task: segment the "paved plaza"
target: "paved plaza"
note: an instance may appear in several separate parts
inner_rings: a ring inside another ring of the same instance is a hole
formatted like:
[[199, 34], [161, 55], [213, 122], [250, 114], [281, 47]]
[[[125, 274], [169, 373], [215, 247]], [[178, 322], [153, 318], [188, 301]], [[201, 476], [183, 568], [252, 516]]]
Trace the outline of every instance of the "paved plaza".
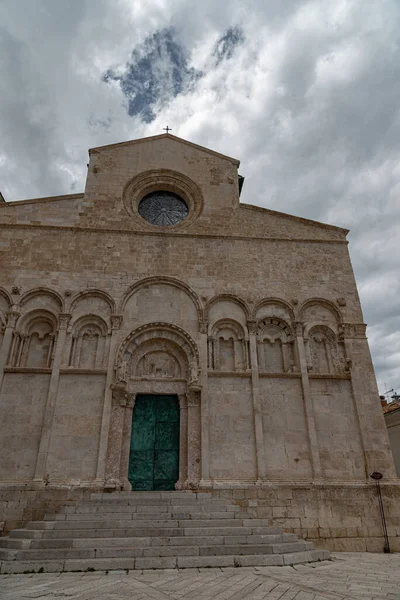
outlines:
[[53, 600], [59, 599], [96, 600], [170, 600], [174, 599], [209, 600], [371, 600], [385, 599], [400, 600], [400, 554], [340, 553], [333, 555], [333, 560], [309, 565], [298, 565], [293, 567], [225, 568], [152, 571], [124, 571], [48, 574], [0, 575], [0, 600], [38, 599]]

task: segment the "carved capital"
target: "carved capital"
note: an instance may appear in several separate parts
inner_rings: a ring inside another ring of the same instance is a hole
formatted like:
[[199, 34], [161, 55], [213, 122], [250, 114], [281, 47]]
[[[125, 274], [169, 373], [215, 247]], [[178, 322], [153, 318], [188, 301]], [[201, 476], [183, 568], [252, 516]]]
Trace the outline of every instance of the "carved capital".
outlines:
[[7, 316], [7, 320], [6, 327], [12, 328], [14, 329], [16, 325], [18, 319], [20, 315], [20, 313], [16, 311], [9, 311], [6, 316]]
[[257, 333], [258, 325], [258, 321], [254, 320], [250, 320], [248, 321], [247, 322], [247, 327], [250, 334], [255, 334]]
[[59, 328], [61, 330], [66, 330], [70, 321], [72, 315], [67, 313], [60, 313], [58, 318]]
[[131, 393], [127, 391], [125, 386], [117, 385], [112, 385], [112, 406], [120, 406], [128, 408], [133, 408], [135, 401], [136, 397], [136, 393]]
[[202, 318], [199, 322], [199, 332], [202, 334], [207, 334], [208, 332], [208, 321], [203, 319]]
[[111, 315], [110, 319], [111, 321], [111, 329], [114, 330], [119, 330], [121, 326], [123, 318], [122, 315]]
[[304, 328], [304, 322], [300, 321], [296, 321], [294, 324], [296, 337], [301, 337], [303, 336]]
[[340, 338], [366, 338], [366, 324], [362, 323], [355, 324], [349, 323], [342, 323], [339, 327]]

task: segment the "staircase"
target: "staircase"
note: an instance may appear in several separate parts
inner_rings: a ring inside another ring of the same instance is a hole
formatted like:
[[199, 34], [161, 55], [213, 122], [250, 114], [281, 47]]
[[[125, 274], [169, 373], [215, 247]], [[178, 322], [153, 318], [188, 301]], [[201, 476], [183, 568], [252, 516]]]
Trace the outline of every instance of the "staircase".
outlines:
[[157, 569], [211, 567], [262, 566], [289, 565], [329, 559], [329, 551], [315, 549], [312, 543], [298, 539], [295, 534], [283, 533], [280, 528], [268, 526], [268, 519], [251, 518], [241, 507], [229, 504], [224, 500], [212, 497], [210, 493], [189, 492], [138, 492], [107, 494], [92, 494], [91, 499], [63, 507], [57, 515], [46, 515], [43, 521], [28, 522], [26, 528], [12, 531], [9, 537], [0, 538], [0, 573], [80, 571], [126, 569]]

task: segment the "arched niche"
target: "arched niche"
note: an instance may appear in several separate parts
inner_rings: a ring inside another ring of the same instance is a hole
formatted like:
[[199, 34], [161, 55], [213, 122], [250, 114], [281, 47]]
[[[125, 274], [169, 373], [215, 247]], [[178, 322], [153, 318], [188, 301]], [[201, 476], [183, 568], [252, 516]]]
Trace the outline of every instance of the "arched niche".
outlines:
[[308, 369], [311, 373], [324, 375], [333, 374], [341, 374], [345, 372], [346, 368], [345, 353], [343, 344], [338, 338], [334, 331], [329, 326], [323, 325], [316, 325], [311, 327], [308, 333]]
[[122, 328], [128, 328], [132, 322], [143, 324], [149, 323], [149, 316], [160, 321], [172, 323], [194, 333], [198, 332], [199, 324], [203, 317], [203, 309], [200, 300], [193, 290], [184, 283], [174, 278], [158, 276], [143, 279], [136, 283], [130, 288], [120, 304], [119, 313], [124, 315]]
[[54, 314], [46, 310], [38, 309], [25, 314], [18, 323], [18, 327], [14, 334], [10, 355], [10, 365], [16, 367], [39, 368], [50, 368], [52, 361], [57, 328], [57, 318]]
[[100, 290], [94, 289], [90, 289], [78, 294], [71, 300], [70, 311], [74, 320], [89, 314], [98, 316], [108, 322], [110, 315], [115, 314], [115, 302], [108, 294]]
[[249, 319], [250, 311], [245, 301], [237, 296], [230, 294], [221, 294], [210, 299], [205, 308], [205, 317], [209, 324], [209, 333], [213, 330], [215, 323], [224, 319], [230, 319], [240, 324], [245, 332], [247, 327], [247, 322]]
[[95, 314], [88, 314], [79, 318], [72, 323], [71, 330], [71, 338], [68, 353], [68, 366], [79, 369], [92, 370], [105, 368], [108, 348], [107, 340], [108, 326], [104, 319]]
[[218, 321], [212, 326], [208, 342], [208, 368], [213, 370], [230, 372], [243, 371], [249, 369], [249, 353], [248, 340], [246, 336], [244, 327], [238, 322], [232, 319], [225, 318]]
[[117, 381], [127, 383], [133, 379], [170, 380], [183, 380], [189, 384], [198, 383], [199, 375], [199, 355], [197, 347], [193, 340], [183, 329], [168, 323], [153, 323], [138, 328], [129, 335], [122, 344], [118, 352], [116, 364]]
[[260, 321], [267, 317], [273, 317], [278, 318], [285, 322], [290, 323], [295, 320], [294, 312], [291, 306], [283, 300], [276, 298], [267, 298], [261, 300], [255, 305], [253, 313], [253, 320]]
[[63, 299], [59, 293], [47, 288], [36, 288], [29, 291], [21, 297], [20, 304], [21, 314], [26, 314], [34, 310], [46, 310], [56, 314], [58, 314], [64, 310], [64, 303]]
[[257, 323], [257, 346], [259, 370], [266, 373], [284, 373], [297, 371], [297, 367], [295, 363], [294, 340], [291, 327], [289, 323], [276, 316], [265, 316]]
[[306, 339], [311, 328], [317, 325], [325, 325], [331, 328], [336, 334], [338, 331], [338, 327], [342, 320], [342, 316], [338, 308], [332, 303], [323, 299], [310, 299], [301, 306], [300, 313], [300, 320], [305, 324], [304, 335]]

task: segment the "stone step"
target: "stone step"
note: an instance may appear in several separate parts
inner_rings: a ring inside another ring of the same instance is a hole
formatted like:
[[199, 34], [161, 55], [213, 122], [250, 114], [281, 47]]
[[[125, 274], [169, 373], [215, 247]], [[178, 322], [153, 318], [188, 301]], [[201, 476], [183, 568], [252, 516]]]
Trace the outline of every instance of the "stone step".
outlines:
[[92, 519], [88, 518], [81, 520], [45, 521], [32, 521], [28, 523], [27, 529], [60, 529], [64, 530], [75, 529], [111, 529], [127, 528], [127, 524], [131, 528], [192, 528], [210, 527], [214, 528], [221, 527], [265, 527], [269, 526], [269, 519], [263, 519], [236, 518], [216, 519], [170, 519], [147, 520], [111, 519], [101, 519], [96, 516]]
[[107, 503], [89, 502], [91, 503], [80, 504], [76, 506], [65, 506], [61, 508], [58, 514], [85, 514], [110, 513], [114, 514], [119, 513], [160, 513], [162, 514], [172, 512], [237, 512], [243, 510], [240, 506], [232, 504], [220, 503], [195, 503], [191, 504], [185, 503], [180, 504], [176, 503], [167, 505], [143, 504], [111, 503]]
[[109, 501], [130, 500], [139, 499], [143, 501], [158, 499], [158, 500], [174, 498], [190, 498], [194, 500], [213, 499], [212, 493], [208, 492], [177, 491], [176, 491], [133, 491], [129, 492], [99, 493], [93, 493], [89, 496], [91, 500], [102, 500], [104, 499]]
[[150, 520], [159, 521], [160, 519], [165, 520], [207, 520], [236, 519], [234, 518], [248, 519], [248, 514], [241, 512], [186, 512], [180, 511], [176, 512], [148, 513], [150, 512], [136, 513], [125, 512], [109, 513], [97, 512], [93, 513], [63, 514], [49, 514], [44, 516], [44, 521], [95, 521], [99, 520], [110, 521], [115, 519], [116, 521], [127, 520]]
[[0, 557], [9, 560], [15, 559], [24, 561], [33, 558], [37, 560], [64, 560], [72, 558], [80, 559], [93, 558], [115, 558], [119, 557], [126, 558], [146, 556], [156, 557], [169, 556], [177, 557], [182, 556], [211, 556], [234, 555], [276, 554], [295, 553], [312, 549], [314, 545], [302, 541], [298, 542], [275, 544], [247, 545], [175, 546], [171, 545], [157, 546], [137, 546], [120, 548], [116, 547], [90, 548], [60, 548], [44, 549], [10, 550], [0, 549]]
[[[298, 541], [297, 536], [293, 534], [283, 534], [252, 536], [206, 536], [194, 537], [184, 536], [171, 538], [167, 537], [99, 538], [63, 538], [30, 540], [26, 540], [30, 545], [26, 547], [41, 549], [56, 548], [102, 548], [135, 547], [166, 546], [170, 545], [177, 546], [190, 546], [223, 545], [227, 544], [232, 545], [246, 545], [277, 544], [287, 542], [294, 542]], [[25, 548], [25, 546], [17, 546], [20, 548]]]
[[190, 568], [213, 567], [265, 566], [277, 566], [311, 562], [322, 560], [328, 560], [330, 556], [326, 550], [311, 550], [292, 554], [283, 555], [273, 554], [269, 555], [199, 556], [164, 557], [108, 558], [102, 558], [57, 560], [3, 561], [1, 568], [1, 573], [22, 573], [26, 571], [38, 571], [42, 569], [46, 572], [77, 571], [95, 570], [148, 569]]
[[35, 539], [42, 538], [43, 536], [43, 531], [37, 530], [20, 529], [16, 529], [11, 531], [9, 537], [12, 538]]
[[136, 528], [118, 529], [108, 529], [102, 528], [59, 530], [60, 529], [36, 531], [42, 535], [36, 536], [44, 539], [67, 538], [80, 538], [129, 537], [157, 537], [198, 536], [243, 536], [281, 534], [281, 528], [265, 527], [213, 527], [191, 528], [180, 528], [134, 527]]

